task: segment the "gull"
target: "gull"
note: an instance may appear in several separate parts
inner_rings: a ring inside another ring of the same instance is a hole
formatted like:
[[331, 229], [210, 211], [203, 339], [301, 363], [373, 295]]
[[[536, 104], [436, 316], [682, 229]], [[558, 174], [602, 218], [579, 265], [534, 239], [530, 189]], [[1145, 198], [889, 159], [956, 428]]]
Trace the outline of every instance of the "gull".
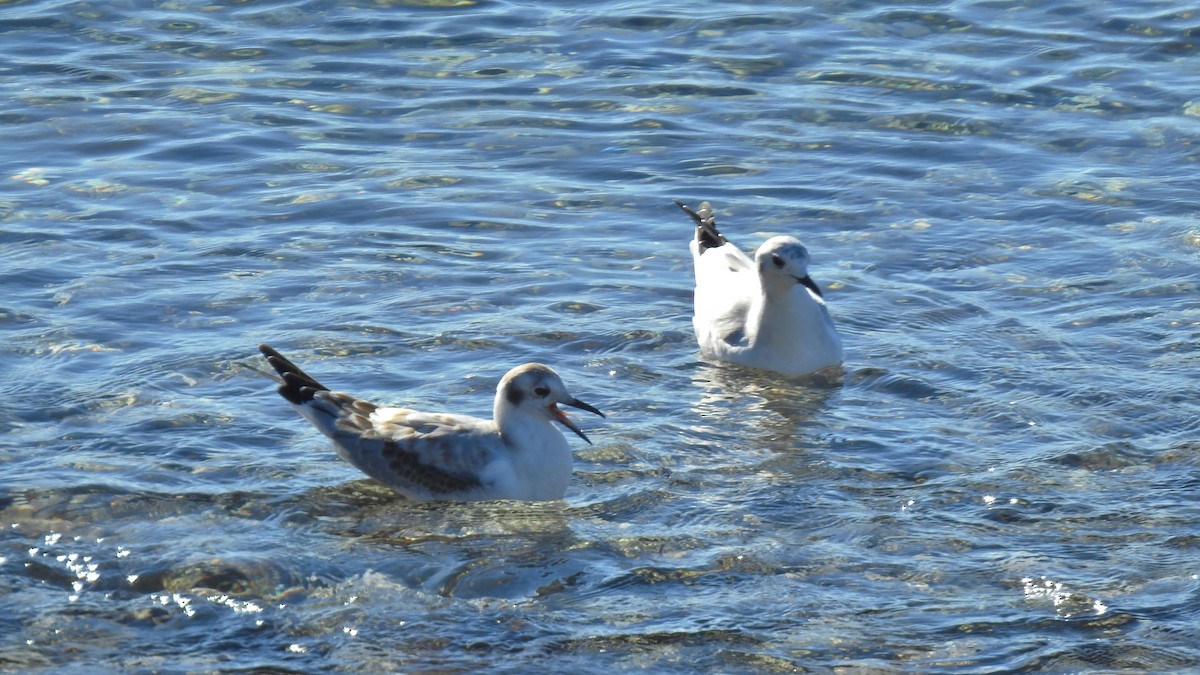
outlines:
[[529, 362], [512, 369], [498, 382], [492, 421], [458, 414], [425, 412], [399, 407], [383, 407], [345, 393], [331, 391], [267, 344], [258, 347], [278, 376], [278, 392], [304, 417], [331, 440], [339, 456], [368, 475], [414, 501], [469, 501], [505, 499], [535, 501], [562, 499], [572, 474], [572, 454], [565, 437], [551, 422], [559, 422], [591, 444], [590, 440], [556, 404], [561, 403], [605, 417], [600, 410], [571, 396], [559, 376], [549, 366]]
[[696, 278], [693, 324], [702, 355], [712, 359], [775, 372], [790, 377], [808, 374], [843, 363], [842, 344], [828, 311], [821, 290], [808, 274], [810, 255], [799, 240], [790, 236], [775, 236], [761, 244], [751, 259], [718, 232], [710, 203], [702, 202], [697, 211], [676, 200], [677, 205], [696, 223], [695, 236], [690, 245]]

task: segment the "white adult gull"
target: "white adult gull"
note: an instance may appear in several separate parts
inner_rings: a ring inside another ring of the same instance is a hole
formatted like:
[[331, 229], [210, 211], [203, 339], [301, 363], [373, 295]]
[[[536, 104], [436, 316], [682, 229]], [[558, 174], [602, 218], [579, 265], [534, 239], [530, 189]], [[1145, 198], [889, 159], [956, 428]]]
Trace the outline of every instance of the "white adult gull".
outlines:
[[265, 343], [258, 348], [280, 377], [279, 393], [305, 418], [331, 439], [339, 456], [371, 477], [411, 499], [422, 501], [465, 501], [506, 499], [536, 501], [562, 499], [572, 474], [572, 454], [565, 437], [552, 423], [559, 422], [591, 444], [586, 435], [556, 406], [559, 402], [605, 417], [598, 409], [573, 397], [551, 367], [531, 362], [512, 369], [498, 383], [491, 421], [458, 414], [422, 412], [406, 408], [380, 406], [348, 394], [331, 391]]
[[702, 356], [712, 359], [775, 372], [788, 376], [800, 376], [841, 364], [843, 359], [842, 342], [828, 311], [822, 292], [808, 274], [809, 253], [799, 240], [790, 236], [775, 236], [760, 244], [752, 260], [717, 230], [711, 205], [705, 200], [696, 211], [676, 200], [677, 205], [697, 224], [691, 246], [696, 280], [693, 323]]

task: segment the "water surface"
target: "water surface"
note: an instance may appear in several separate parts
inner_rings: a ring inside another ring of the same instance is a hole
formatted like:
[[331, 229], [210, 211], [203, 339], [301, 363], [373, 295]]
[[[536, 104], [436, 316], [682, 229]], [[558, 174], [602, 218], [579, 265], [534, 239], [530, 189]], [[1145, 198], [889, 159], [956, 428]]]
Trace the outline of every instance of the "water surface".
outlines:
[[[493, 1], [89, 2], [0, 2], [0, 430], [0, 669], [33, 672], [417, 672], [1168, 671], [1200, 668], [1197, 337], [1200, 14], [1182, 2], [612, 2], [576, 6]], [[381, 401], [487, 415], [496, 381], [512, 365], [535, 359], [557, 367], [574, 393], [610, 414], [583, 422], [595, 446], [577, 444], [576, 476], [563, 502], [408, 505], [352, 469], [251, 370], [259, 341], [272, 343], [330, 386]], [[671, 202], [710, 200], [728, 237], [747, 248], [782, 232], [803, 238], [848, 350], [844, 373], [832, 380], [793, 382], [699, 361], [691, 333], [690, 223]]]

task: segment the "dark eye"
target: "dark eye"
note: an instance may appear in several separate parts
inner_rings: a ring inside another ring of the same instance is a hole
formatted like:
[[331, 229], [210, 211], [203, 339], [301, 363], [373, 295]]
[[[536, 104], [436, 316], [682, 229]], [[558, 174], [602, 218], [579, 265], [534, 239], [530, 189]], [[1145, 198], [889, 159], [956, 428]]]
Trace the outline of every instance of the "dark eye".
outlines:
[[537, 396], [542, 397], [547, 397], [550, 393], [550, 389], [545, 386], [539, 386], [534, 388], [534, 392]]
[[776, 267], [781, 268], [785, 265], [785, 262], [780, 256], [772, 254], [772, 262]]

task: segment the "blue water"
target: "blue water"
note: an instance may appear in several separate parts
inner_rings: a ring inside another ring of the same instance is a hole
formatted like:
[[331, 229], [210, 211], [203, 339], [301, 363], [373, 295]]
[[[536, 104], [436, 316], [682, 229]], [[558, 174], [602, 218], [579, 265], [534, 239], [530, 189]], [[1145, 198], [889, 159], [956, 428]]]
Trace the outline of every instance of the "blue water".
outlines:
[[[832, 672], [1160, 671], [1200, 669], [1200, 406], [1197, 402], [1200, 254], [1200, 14], [1187, 2], [698, 2], [533, 3], [460, 0], [88, 1], [0, 1], [0, 670], [35, 672]], [[496, 381], [510, 366], [536, 359], [558, 368], [573, 393], [610, 414], [581, 421], [595, 446], [576, 441], [576, 475], [564, 502], [410, 505], [362, 477], [251, 371], [259, 341], [272, 343], [330, 386], [378, 401], [487, 415]], [[843, 375], [833, 381], [793, 382], [700, 362], [691, 333], [690, 222], [671, 202], [710, 200], [728, 237], [746, 247], [785, 232], [803, 238], [848, 351]]]

